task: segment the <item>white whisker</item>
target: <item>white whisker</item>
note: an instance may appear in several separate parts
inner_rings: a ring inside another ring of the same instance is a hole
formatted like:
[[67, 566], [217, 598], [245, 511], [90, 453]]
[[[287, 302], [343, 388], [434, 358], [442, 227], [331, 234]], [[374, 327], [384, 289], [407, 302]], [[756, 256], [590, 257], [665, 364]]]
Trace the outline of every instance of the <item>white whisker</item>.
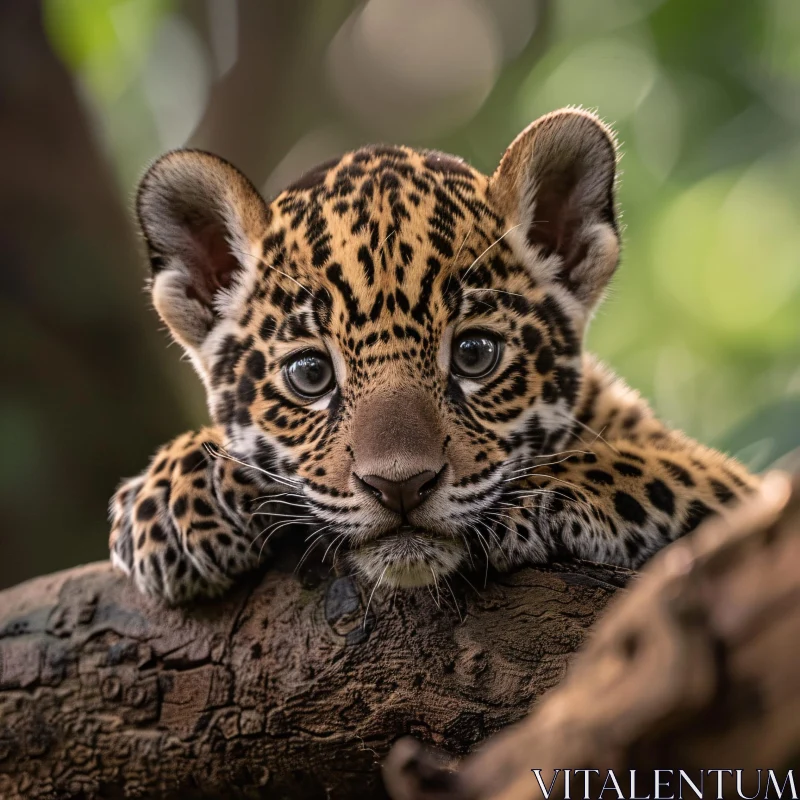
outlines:
[[599, 439], [601, 441], [619, 456], [619, 450], [602, 436], [602, 432], [606, 430], [607, 425], [599, 432], [596, 431], [588, 425], [579, 420], [574, 414], [566, 414], [565, 417], [567, 420], [575, 423], [590, 433], [594, 435], [595, 438], [591, 444]]
[[522, 225], [524, 223], [520, 223], [510, 228], [487, 247], [472, 263], [461, 278], [462, 285], [467, 276], [484, 255], [514, 230]]
[[306, 509], [310, 509], [310, 505], [307, 503], [293, 503], [289, 501], [283, 500], [271, 499], [263, 502], [259, 504], [258, 509], [260, 509], [267, 505], [274, 504], [284, 505], [286, 506]]
[[370, 606], [374, 595], [376, 590], [384, 578], [385, 574], [389, 567], [388, 563], [384, 568], [378, 580], [374, 586], [370, 594], [366, 608], [365, 613], [364, 619], [362, 627], [366, 629], [366, 624]]
[[507, 472], [506, 474], [511, 475], [528, 470], [552, 465], [562, 463], [572, 456], [572, 455], [579, 454], [585, 455], [592, 454], [591, 451], [573, 450], [567, 450], [560, 453], [546, 454], [540, 454], [530, 457], [533, 458], [539, 458], [556, 457], [564, 455], [565, 457], [555, 461], [534, 464], [515, 470]]
[[[313, 293], [309, 289], [294, 278], [276, 267], [266, 262], [266, 260], [262, 257], [257, 257], [257, 259], [263, 266], [276, 272], [294, 283], [313, 297]], [[251, 256], [253, 254], [242, 250], [238, 250], [235, 248], [231, 248], [233, 252], [236, 252], [247, 257]]]
[[[347, 536], [346, 532], [336, 535], [330, 543], [326, 549], [323, 555], [322, 560], [324, 562], [330, 550], [338, 541]], [[334, 552], [334, 562], [335, 560], [335, 551]]]
[[524, 297], [524, 294], [493, 288], [485, 288], [473, 288], [465, 291], [464, 294], [466, 295], [478, 293], [487, 292], [499, 293], [511, 296]]
[[458, 602], [454, 591], [446, 576], [442, 575], [442, 579], [447, 587], [453, 599], [455, 609], [458, 615], [460, 621], [463, 625], [464, 619], [458, 606]]
[[463, 249], [466, 242], [469, 237], [474, 231], [474, 226], [469, 229], [462, 242], [454, 258], [453, 259], [453, 263], [456, 263]]
[[276, 475], [262, 468], [248, 463], [236, 458], [219, 446], [206, 443], [204, 446], [206, 450], [212, 458], [220, 457], [231, 461], [252, 470], [263, 473], [277, 482], [287, 485], [291, 488], [296, 488], [302, 485], [302, 482]]
[[313, 515], [308, 515], [284, 514], [267, 511], [257, 511], [252, 513], [252, 516], [264, 516], [282, 518], [286, 518], [298, 520], [313, 519], [317, 518]]

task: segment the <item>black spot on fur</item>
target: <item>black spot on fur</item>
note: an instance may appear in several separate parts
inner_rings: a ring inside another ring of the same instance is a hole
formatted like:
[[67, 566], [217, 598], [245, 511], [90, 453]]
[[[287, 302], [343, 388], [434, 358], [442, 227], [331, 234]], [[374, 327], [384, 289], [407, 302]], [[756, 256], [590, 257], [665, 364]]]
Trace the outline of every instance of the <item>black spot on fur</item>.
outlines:
[[361, 264], [367, 283], [367, 285], [372, 286], [374, 282], [375, 270], [373, 260], [369, 250], [366, 245], [362, 245], [359, 249], [357, 256], [358, 260]]
[[614, 481], [613, 476], [607, 472], [597, 469], [586, 471], [586, 478], [594, 483], [602, 485], [613, 485]]
[[207, 503], [203, 499], [198, 497], [194, 501], [193, 506], [196, 513], [202, 516], [212, 516], [214, 513], [214, 509]]
[[271, 315], [267, 313], [262, 323], [259, 332], [261, 339], [266, 340], [270, 339], [274, 335], [276, 328], [276, 319]]
[[714, 514], [713, 510], [701, 500], [694, 500], [689, 506], [686, 517], [681, 530], [681, 536], [685, 535], [695, 529], [708, 517]]
[[261, 380], [265, 377], [266, 367], [266, 360], [262, 352], [258, 350], [253, 350], [247, 358], [245, 367], [248, 374], [253, 380]]
[[675, 508], [675, 497], [673, 492], [664, 482], [659, 479], [655, 479], [646, 485], [647, 494], [650, 501], [654, 507], [670, 515], [674, 514]]
[[617, 513], [626, 521], [641, 525], [645, 523], [647, 519], [646, 511], [636, 499], [626, 492], [616, 491], [614, 497], [614, 503]]
[[188, 453], [182, 458], [180, 463], [181, 473], [185, 475], [204, 469], [207, 463], [205, 454], [199, 448]]
[[237, 391], [237, 396], [238, 400], [242, 405], [247, 406], [251, 405], [255, 401], [256, 395], [256, 391], [252, 380], [246, 376], [242, 376], [238, 384]]
[[157, 514], [158, 507], [155, 501], [152, 498], [148, 497], [141, 501], [136, 510], [136, 519], [141, 522], [145, 522], [150, 520]]
[[628, 477], [639, 477], [643, 474], [641, 469], [634, 465], [621, 461], [613, 462], [613, 468], [622, 475]]
[[175, 499], [172, 505], [172, 513], [174, 517], [178, 518], [183, 517], [187, 510], [187, 500], [186, 496], [182, 495]]
[[709, 479], [709, 483], [716, 499], [722, 504], [727, 504], [736, 499], [736, 496], [730, 488], [716, 479]]
[[158, 542], [163, 542], [167, 540], [167, 537], [165, 532], [161, 525], [156, 522], [151, 526], [150, 531], [150, 537], [153, 541]]
[[536, 370], [543, 375], [549, 374], [553, 369], [555, 362], [553, 350], [549, 347], [542, 347], [535, 361]]
[[535, 327], [529, 324], [523, 325], [522, 333], [522, 337], [524, 345], [527, 351], [532, 354], [538, 350], [542, 343], [542, 336], [539, 330]]
[[673, 478], [687, 487], [695, 487], [695, 482], [690, 473], [683, 467], [673, 462], [666, 459], [661, 459], [660, 462], [664, 468], [668, 471]]

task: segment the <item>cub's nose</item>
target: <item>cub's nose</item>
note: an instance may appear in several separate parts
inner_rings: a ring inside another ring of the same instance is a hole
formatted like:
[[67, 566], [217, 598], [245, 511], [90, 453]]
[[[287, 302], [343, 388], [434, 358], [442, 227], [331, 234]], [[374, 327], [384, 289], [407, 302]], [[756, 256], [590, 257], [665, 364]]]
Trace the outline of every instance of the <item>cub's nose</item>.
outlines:
[[401, 481], [394, 481], [375, 475], [355, 476], [358, 480], [371, 490], [382, 505], [394, 512], [403, 516], [421, 505], [434, 490], [443, 471], [444, 467], [437, 472], [426, 470]]

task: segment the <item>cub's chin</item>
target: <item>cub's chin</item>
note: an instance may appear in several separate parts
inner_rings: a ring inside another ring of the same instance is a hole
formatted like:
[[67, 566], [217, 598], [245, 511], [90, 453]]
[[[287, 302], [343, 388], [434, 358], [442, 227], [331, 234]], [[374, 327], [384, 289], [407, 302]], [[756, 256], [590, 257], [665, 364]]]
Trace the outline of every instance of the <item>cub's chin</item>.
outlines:
[[367, 582], [374, 584], [378, 582], [389, 587], [412, 588], [435, 584], [439, 579], [455, 571], [466, 556], [466, 551], [462, 542], [416, 528], [404, 527], [381, 535], [376, 539], [361, 546], [350, 554], [350, 560]]

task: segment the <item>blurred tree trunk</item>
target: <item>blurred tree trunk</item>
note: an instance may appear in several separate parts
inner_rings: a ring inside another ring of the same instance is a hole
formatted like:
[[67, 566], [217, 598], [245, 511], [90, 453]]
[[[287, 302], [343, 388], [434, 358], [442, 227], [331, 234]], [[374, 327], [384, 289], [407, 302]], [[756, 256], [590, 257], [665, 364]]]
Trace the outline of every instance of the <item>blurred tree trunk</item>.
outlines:
[[[166, 339], [158, 333], [141, 290], [145, 276], [118, 188], [100, 152], [70, 74], [52, 50], [44, 32], [40, 4], [31, 0], [6, 0], [0, 4], [0, 153], [3, 187], [0, 199], [0, 305], [3, 359], [0, 404], [0, 504], [2, 517], [0, 587], [32, 574], [103, 556], [107, 553], [105, 507], [119, 477], [142, 469], [152, 450], [187, 423], [164, 371]], [[154, 395], [161, 399], [154, 414]]]
[[[279, 161], [318, 118], [324, 117], [327, 108], [323, 65], [328, 41], [344, 19], [358, 4], [352, 0], [291, 0], [239, 0], [234, 3], [237, 22], [237, 51], [235, 64], [213, 87], [205, 113], [189, 141], [189, 146], [211, 151], [229, 160], [245, 173], [258, 187], [262, 186]], [[190, 1], [184, 4], [184, 14], [208, 45], [211, 37], [206, 16], [199, 5]]]

